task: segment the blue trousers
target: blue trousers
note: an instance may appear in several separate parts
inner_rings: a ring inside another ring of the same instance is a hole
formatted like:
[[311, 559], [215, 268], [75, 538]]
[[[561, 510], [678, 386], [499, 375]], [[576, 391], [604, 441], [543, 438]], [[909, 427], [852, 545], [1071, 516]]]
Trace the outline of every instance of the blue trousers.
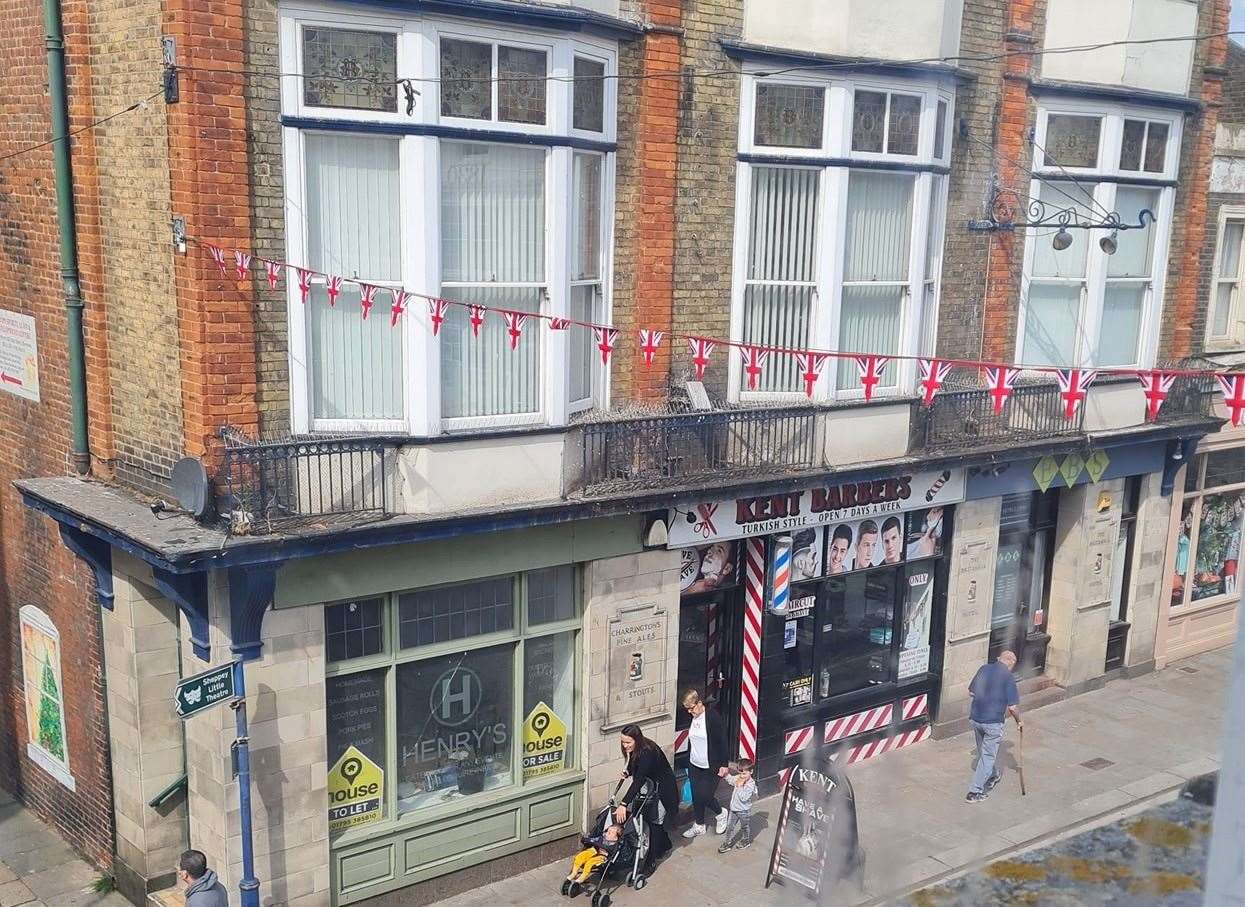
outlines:
[[984, 792], [987, 781], [997, 776], [996, 763], [998, 752], [1003, 736], [1004, 723], [985, 723], [970, 721], [974, 731], [976, 743], [976, 765], [969, 791], [977, 793]]

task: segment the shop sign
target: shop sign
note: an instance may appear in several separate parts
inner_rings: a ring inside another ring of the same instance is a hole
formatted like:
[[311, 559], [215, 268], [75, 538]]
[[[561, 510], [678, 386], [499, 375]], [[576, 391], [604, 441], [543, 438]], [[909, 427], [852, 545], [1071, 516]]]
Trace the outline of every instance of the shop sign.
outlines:
[[1085, 467], [1091, 480], [1096, 483], [1100, 481], [1110, 463], [1110, 459], [1105, 450], [1099, 449], [1092, 452], [1089, 457], [1085, 460]]
[[737, 582], [739, 571], [738, 544], [730, 542], [722, 541], [703, 546], [683, 549], [680, 579], [681, 595], [692, 595], [716, 591], [733, 585]]
[[838, 522], [928, 508], [963, 501], [965, 493], [965, 476], [962, 468], [937, 471], [922, 471], [878, 480], [816, 486], [795, 492], [698, 502], [690, 508], [671, 511], [668, 548], [683, 548], [715, 541], [782, 533], [795, 533], [802, 529]]
[[1060, 473], [1063, 477], [1067, 486], [1070, 488], [1074, 486], [1085, 466], [1085, 459], [1079, 454], [1074, 452], [1066, 456], [1060, 468]]
[[0, 309], [0, 389], [33, 402], [40, 402], [37, 341], [35, 319], [28, 315]]
[[805, 675], [785, 681], [783, 685], [784, 694], [788, 707], [796, 707], [810, 704], [812, 702], [813, 682], [813, 675]]
[[665, 696], [665, 680], [667, 633], [667, 612], [657, 607], [644, 607], [612, 618], [608, 626], [609, 648], [608, 691], [606, 725], [612, 727], [642, 721], [668, 712]]
[[829, 800], [836, 785], [833, 779], [815, 770], [795, 766], [791, 772], [784, 792], [779, 814], [780, 818], [765, 881], [766, 889], [775, 881], [792, 883], [819, 894], [826, 863], [831, 823], [835, 812]]
[[1050, 456], [1044, 456], [1036, 462], [1033, 468], [1033, 476], [1038, 489], [1043, 492], [1047, 491], [1059, 474], [1059, 468], [1056, 460]]
[[816, 595], [809, 595], [791, 601], [786, 612], [785, 616], [787, 620], [792, 621], [806, 617], [811, 613], [815, 605], [816, 599]]
[[522, 764], [524, 781], [560, 771], [565, 767], [567, 748], [567, 731], [565, 723], [542, 700], [528, 714], [523, 726], [523, 747]]
[[327, 781], [328, 807], [328, 822], [330, 833], [376, 821], [381, 818], [384, 795], [384, 772], [380, 767], [355, 747], [350, 745], [329, 771]]

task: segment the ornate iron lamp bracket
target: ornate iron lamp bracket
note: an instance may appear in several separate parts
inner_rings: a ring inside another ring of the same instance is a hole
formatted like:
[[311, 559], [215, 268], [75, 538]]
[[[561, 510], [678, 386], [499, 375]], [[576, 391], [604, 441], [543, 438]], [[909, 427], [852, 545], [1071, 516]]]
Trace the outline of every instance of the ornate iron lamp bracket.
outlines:
[[1102, 230], [1111, 232], [1145, 228], [1156, 221], [1154, 213], [1147, 208], [1138, 212], [1137, 223], [1125, 222], [1118, 212], [1111, 212], [1097, 219], [1086, 217], [1086, 212], [1073, 207], [1059, 208], [1023, 194], [1013, 189], [995, 186], [988, 208], [988, 218], [968, 221], [968, 229], [975, 232], [1013, 231], [1017, 229], [1044, 228], [1056, 228], [1062, 230]]

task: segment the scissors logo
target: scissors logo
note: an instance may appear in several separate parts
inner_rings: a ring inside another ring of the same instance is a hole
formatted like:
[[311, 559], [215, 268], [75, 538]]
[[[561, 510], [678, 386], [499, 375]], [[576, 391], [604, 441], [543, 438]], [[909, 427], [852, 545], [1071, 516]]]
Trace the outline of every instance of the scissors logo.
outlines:
[[713, 518], [720, 505], [716, 504], [698, 504], [695, 509], [699, 518], [693, 525], [693, 531], [697, 533], [703, 538], [707, 539], [717, 534], [717, 529], [713, 522]]

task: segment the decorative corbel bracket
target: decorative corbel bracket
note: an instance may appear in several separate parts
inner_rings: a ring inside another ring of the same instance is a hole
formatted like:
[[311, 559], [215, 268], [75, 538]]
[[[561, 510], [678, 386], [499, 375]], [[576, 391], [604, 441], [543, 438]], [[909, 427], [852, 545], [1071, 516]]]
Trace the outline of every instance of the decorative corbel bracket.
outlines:
[[59, 523], [59, 530], [63, 542], [68, 549], [88, 564], [94, 575], [97, 595], [100, 605], [109, 610], [113, 610], [115, 598], [111, 560], [111, 545], [106, 541], [67, 524]]
[[231, 651], [244, 661], [254, 660], [260, 658], [262, 647], [262, 628], [264, 616], [273, 601], [276, 575], [282, 564], [275, 562], [230, 569], [228, 576], [231, 628]]
[[178, 574], [153, 566], [152, 573], [154, 584], [163, 596], [174, 602], [185, 617], [190, 631], [190, 642], [195, 655], [202, 661], [210, 661], [207, 573], [201, 572]]

